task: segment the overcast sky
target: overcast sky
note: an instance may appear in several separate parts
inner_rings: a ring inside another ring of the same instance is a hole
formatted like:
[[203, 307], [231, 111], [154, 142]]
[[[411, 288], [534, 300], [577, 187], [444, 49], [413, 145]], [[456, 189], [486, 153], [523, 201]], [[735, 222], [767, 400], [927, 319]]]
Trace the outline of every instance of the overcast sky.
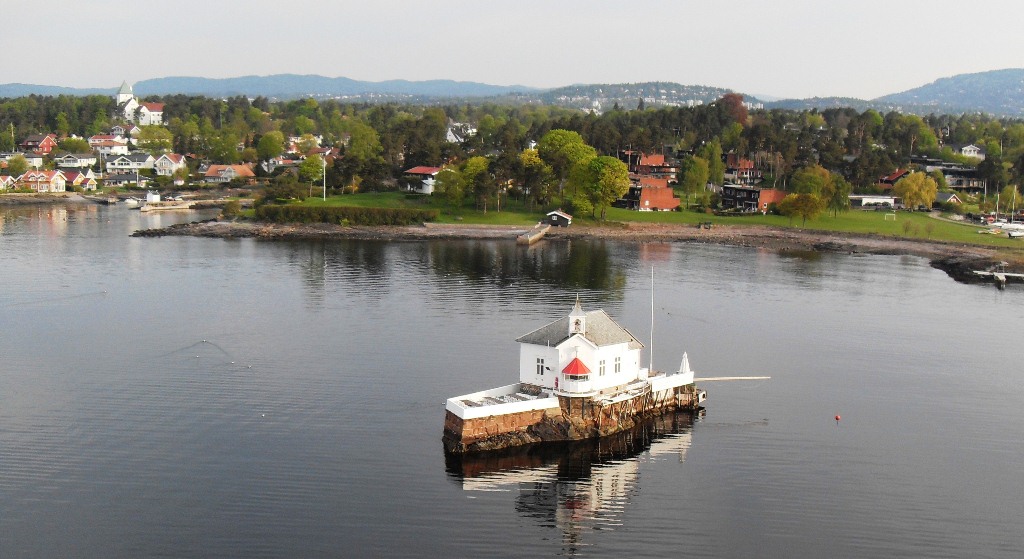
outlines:
[[9, 57], [0, 74], [0, 82], [114, 88], [122, 83], [169, 76], [227, 77], [295, 73], [373, 81], [446, 79], [547, 88], [572, 84], [665, 81], [727, 88], [748, 94], [784, 97], [845, 96], [868, 99], [910, 89], [950, 75], [1024, 66], [1024, 3], [1019, 0], [931, 1], [875, 0], [697, 0], [555, 0], [309, 1], [233, 0], [50, 0], [43, 2], [4, 0], [0, 48]]

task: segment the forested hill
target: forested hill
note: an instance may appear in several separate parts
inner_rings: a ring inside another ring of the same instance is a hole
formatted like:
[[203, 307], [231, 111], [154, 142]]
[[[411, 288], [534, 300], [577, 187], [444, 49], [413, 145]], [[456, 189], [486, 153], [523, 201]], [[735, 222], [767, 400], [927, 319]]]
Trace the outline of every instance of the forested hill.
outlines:
[[[305, 97], [345, 97], [368, 98], [376, 97], [410, 99], [415, 98], [487, 97], [505, 95], [512, 92], [534, 92], [539, 90], [523, 86], [499, 86], [480, 83], [445, 80], [412, 81], [404, 80], [393, 80], [377, 82], [361, 81], [342, 77], [332, 78], [316, 75], [279, 74], [267, 76], [245, 76], [232, 78], [168, 77], [140, 81], [133, 84], [134, 93], [139, 96], [180, 94], [213, 97], [229, 97], [239, 95], [251, 97], [261, 96], [270, 98], [289, 99]], [[120, 83], [108, 89], [81, 89], [53, 86], [18, 84], [1, 84], [0, 98], [23, 97], [31, 94], [48, 95], [66, 95], [115, 94]]]
[[[342, 77], [332, 78], [316, 75], [279, 74], [268, 76], [245, 76], [232, 78], [168, 77], [141, 81], [132, 85], [138, 96], [185, 94], [220, 98], [238, 96], [290, 99], [306, 97], [372, 101], [427, 102], [461, 100], [468, 102], [537, 103], [602, 112], [618, 107], [622, 109], [707, 105], [733, 90], [717, 87], [690, 85], [668, 82], [653, 82], [626, 84], [581, 84], [545, 90], [516, 85], [504, 86], [446, 80], [413, 81], [395, 80], [376, 82], [361, 81]], [[924, 86], [871, 100], [840, 97], [789, 99], [764, 103], [764, 107], [796, 110], [850, 108], [862, 111], [870, 108], [883, 112], [897, 111], [919, 115], [973, 113], [982, 112], [999, 116], [1024, 117], [1024, 69], [1006, 69], [943, 78]], [[79, 89], [66, 87], [19, 84], [0, 84], [0, 98], [13, 98], [31, 95], [114, 95], [118, 84], [108, 89]], [[746, 102], [761, 103], [755, 96], [745, 95]]]
[[939, 79], [930, 84], [902, 92], [881, 97], [874, 101], [899, 105], [913, 105], [933, 108], [931, 112], [939, 113], [946, 112], [952, 113], [968, 111], [1010, 116], [1024, 116], [1024, 69], [1005, 69], [985, 72], [959, 75]]

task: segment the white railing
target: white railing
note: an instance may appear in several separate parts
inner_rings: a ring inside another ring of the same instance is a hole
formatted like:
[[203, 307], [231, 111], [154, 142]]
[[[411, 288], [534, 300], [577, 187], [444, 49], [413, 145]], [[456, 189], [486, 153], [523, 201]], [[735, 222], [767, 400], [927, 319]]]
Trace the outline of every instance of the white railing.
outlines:
[[559, 407], [558, 399], [550, 396], [530, 397], [526, 399], [507, 398], [508, 402], [500, 399], [521, 393], [521, 383], [511, 385], [450, 398], [446, 402], [446, 410], [465, 420], [483, 417], [502, 415], [555, 408]]

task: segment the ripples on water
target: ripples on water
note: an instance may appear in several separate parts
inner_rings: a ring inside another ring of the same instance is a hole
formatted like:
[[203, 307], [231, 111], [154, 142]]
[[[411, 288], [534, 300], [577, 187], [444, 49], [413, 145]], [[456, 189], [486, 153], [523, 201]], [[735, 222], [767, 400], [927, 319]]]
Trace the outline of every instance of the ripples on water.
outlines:
[[[1023, 459], [1019, 335], [1022, 290], [958, 285], [917, 258], [802, 254], [667, 243], [547, 242], [526, 250], [509, 242], [267, 242], [180, 238], [134, 239], [132, 230], [192, 218], [187, 214], [152, 216], [97, 205], [6, 210], [1, 223], [0, 355], [0, 557], [241, 556], [641, 556], [1018, 557], [1024, 548], [1016, 520], [1024, 516], [1016, 467]], [[709, 383], [708, 413], [694, 421], [674, 416], [598, 444], [556, 446], [454, 461], [440, 451], [444, 398], [515, 381], [518, 361], [516, 337], [562, 315], [578, 294], [587, 308], [603, 308], [649, 343], [651, 266], [655, 268], [654, 366], [672, 371], [685, 349], [699, 375], [771, 375], [768, 383]]]

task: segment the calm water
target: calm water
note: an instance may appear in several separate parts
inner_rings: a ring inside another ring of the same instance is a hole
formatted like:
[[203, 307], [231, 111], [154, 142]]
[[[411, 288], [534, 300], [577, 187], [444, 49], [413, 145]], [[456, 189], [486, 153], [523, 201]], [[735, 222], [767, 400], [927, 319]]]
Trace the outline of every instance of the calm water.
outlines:
[[[182, 238], [134, 239], [132, 230], [195, 218], [190, 214], [146, 216], [120, 207], [71, 206], [0, 210], [0, 557], [185, 557], [536, 556], [649, 557], [1019, 557], [1024, 555], [1024, 382], [1024, 288], [959, 285], [918, 258], [774, 253], [724, 247], [680, 244], [544, 243], [527, 251], [509, 242], [271, 242]], [[684, 349], [698, 375], [771, 375], [769, 382], [708, 383], [708, 408], [702, 417], [673, 416], [599, 444], [549, 448], [446, 462], [440, 441], [445, 397], [515, 382], [518, 350], [514, 338], [568, 312], [578, 293], [587, 308], [604, 308], [646, 342], [650, 336], [650, 267], [656, 268], [655, 368], [674, 370]]]

